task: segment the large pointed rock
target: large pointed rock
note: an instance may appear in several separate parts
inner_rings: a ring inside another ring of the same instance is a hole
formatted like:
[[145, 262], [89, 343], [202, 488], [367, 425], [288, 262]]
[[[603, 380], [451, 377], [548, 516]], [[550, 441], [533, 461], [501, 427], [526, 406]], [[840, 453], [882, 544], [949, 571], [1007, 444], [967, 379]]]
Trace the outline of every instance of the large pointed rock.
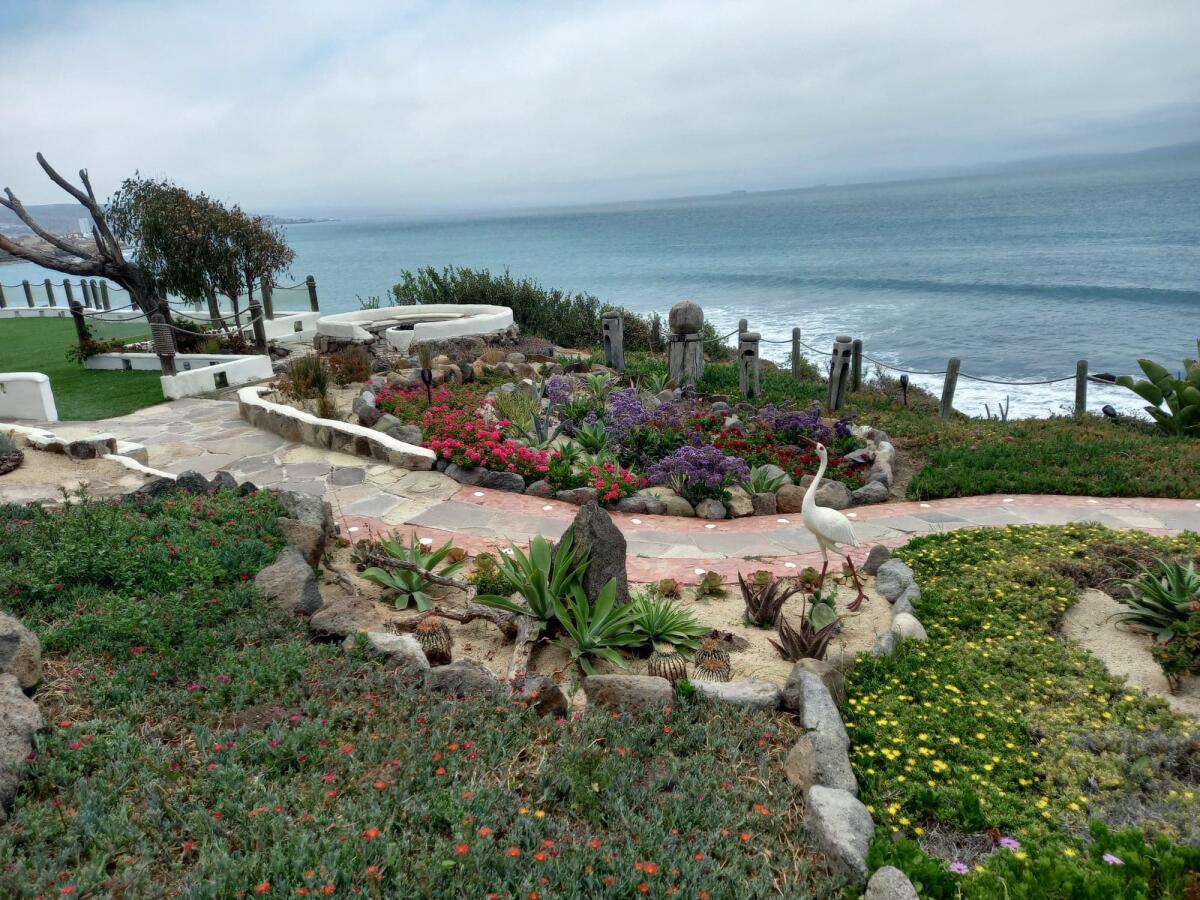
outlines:
[[589, 552], [590, 562], [584, 575], [583, 586], [589, 600], [594, 602], [603, 586], [611, 579], [617, 579], [617, 604], [628, 602], [629, 595], [626, 568], [626, 540], [607, 512], [593, 500], [583, 506], [573, 521], [574, 544], [579, 552]]

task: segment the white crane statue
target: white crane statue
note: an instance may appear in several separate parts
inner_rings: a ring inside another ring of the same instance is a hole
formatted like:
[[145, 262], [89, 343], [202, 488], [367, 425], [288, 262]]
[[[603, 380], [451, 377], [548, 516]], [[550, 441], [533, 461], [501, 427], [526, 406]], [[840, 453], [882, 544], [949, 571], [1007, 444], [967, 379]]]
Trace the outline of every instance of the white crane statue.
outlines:
[[[816, 538], [824, 560], [819, 585], [823, 586], [829, 563], [828, 550], [838, 552], [838, 545], [857, 547], [859, 543], [849, 519], [839, 511], [816, 505], [816, 494], [828, 463], [828, 455], [825, 445], [811, 440], [815, 447], [820, 463], [817, 473], [805, 493], [802, 504], [803, 524]], [[848, 553], [845, 558], [858, 595], [847, 607], [851, 611], [857, 611], [867, 598]]]

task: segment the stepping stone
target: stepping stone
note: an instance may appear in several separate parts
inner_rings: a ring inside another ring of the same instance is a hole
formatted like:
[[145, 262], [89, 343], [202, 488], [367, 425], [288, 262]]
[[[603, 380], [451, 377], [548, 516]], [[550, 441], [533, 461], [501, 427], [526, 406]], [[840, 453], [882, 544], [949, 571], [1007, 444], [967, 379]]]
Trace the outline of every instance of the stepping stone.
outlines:
[[336, 469], [329, 475], [328, 484], [335, 486], [347, 486], [356, 485], [362, 483], [366, 476], [366, 472], [364, 468], [350, 467]]

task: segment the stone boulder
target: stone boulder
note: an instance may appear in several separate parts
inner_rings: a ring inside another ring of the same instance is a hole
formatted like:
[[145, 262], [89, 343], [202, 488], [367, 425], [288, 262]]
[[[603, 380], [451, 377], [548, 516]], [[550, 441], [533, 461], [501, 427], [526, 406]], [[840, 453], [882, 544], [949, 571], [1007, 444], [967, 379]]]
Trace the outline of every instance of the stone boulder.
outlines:
[[840, 510], [848, 508], [852, 502], [851, 492], [844, 484], [834, 481], [822, 480], [815, 497], [816, 505], [833, 509]]
[[906, 875], [900, 870], [892, 866], [885, 866], [878, 869], [871, 875], [865, 894], [865, 900], [919, 900], [919, 895]]
[[864, 804], [847, 791], [814, 784], [807, 792], [806, 824], [834, 866], [861, 888], [867, 883], [868, 872], [866, 859], [874, 829], [874, 823]]
[[412, 635], [378, 631], [351, 633], [342, 644], [349, 651], [358, 646], [360, 637], [365, 640], [365, 648], [368, 656], [380, 659], [387, 667], [411, 671], [426, 671], [430, 669], [430, 664], [417, 639]]
[[0, 822], [7, 820], [7, 812], [17, 792], [26, 760], [33, 748], [32, 736], [46, 724], [36, 703], [25, 695], [16, 676], [6, 673], [0, 675]]
[[598, 490], [594, 487], [588, 486], [583, 486], [575, 488], [556, 491], [555, 498], [560, 501], [579, 506], [583, 506], [590, 503], [596, 502], [599, 495]]
[[106, 433], [68, 442], [66, 446], [66, 455], [72, 459], [85, 460], [95, 459], [107, 455], [116, 453], [116, 438]]
[[178, 475], [175, 480], [175, 488], [191, 494], [205, 494], [210, 492], [210, 485], [208, 479], [200, 473], [192, 470], [188, 470]]
[[426, 674], [425, 685], [426, 692], [432, 695], [462, 698], [495, 693], [500, 689], [500, 683], [495, 674], [482, 663], [469, 659], [463, 659], [446, 665], [433, 668]]
[[697, 504], [695, 508], [695, 515], [701, 518], [717, 520], [726, 518], [727, 512], [726, 507], [720, 501], [713, 499], [704, 499]]
[[881, 565], [889, 559], [891, 555], [890, 550], [883, 545], [877, 544], [871, 548], [865, 561], [859, 568], [860, 573], [873, 576], [876, 575]]
[[880, 566], [876, 573], [876, 581], [875, 585], [877, 592], [887, 599], [889, 603], [893, 602], [902, 594], [906, 587], [914, 581], [914, 574], [912, 569], [900, 560], [894, 559], [889, 559]]
[[583, 577], [583, 588], [590, 602], [595, 602], [603, 586], [611, 579], [616, 579], [617, 586], [616, 595], [618, 604], [623, 604], [629, 600], [628, 579], [626, 569], [627, 547], [625, 537], [613, 522], [610, 515], [593, 500], [584, 505], [576, 516], [571, 526], [577, 551], [589, 553], [590, 561]]
[[41, 679], [41, 649], [39, 639], [17, 619], [4, 613], [0, 613], [0, 673], [14, 676], [23, 690], [31, 690]]
[[849, 747], [850, 741], [837, 707], [830, 692], [819, 675], [812, 672], [794, 669], [784, 692], [784, 703], [795, 712], [804, 728], [810, 731], [818, 731], [836, 741], [843, 747]]
[[674, 701], [674, 692], [670, 682], [662, 677], [629, 675], [594, 675], [583, 678], [582, 686], [590, 704], [620, 708], [633, 708], [660, 707], [672, 705]]
[[924, 641], [928, 640], [928, 635], [919, 620], [909, 613], [901, 612], [893, 616], [891, 630], [899, 640], [913, 640]]
[[871, 481], [851, 492], [851, 500], [854, 505], [868, 505], [886, 502], [891, 496], [887, 485], [879, 481]]
[[796, 484], [785, 484], [776, 491], [776, 504], [778, 513], [801, 513], [805, 489]]
[[290, 546], [283, 548], [275, 562], [258, 573], [254, 581], [265, 597], [289, 614], [302, 613], [310, 616], [322, 606], [322, 599], [313, 569], [298, 549]]
[[755, 493], [751, 498], [752, 504], [753, 514], [760, 516], [769, 516], [777, 514], [777, 499], [775, 494], [769, 492]]
[[300, 552], [308, 564], [314, 569], [319, 566], [324, 553], [326, 541], [326, 536], [321, 528], [284, 516], [277, 518], [276, 522], [282, 533], [287, 544]]
[[380, 420], [384, 414], [372, 404], [357, 401], [359, 404], [356, 411], [359, 424], [364, 427], [369, 428], [373, 428]]
[[296, 491], [277, 491], [273, 494], [283, 507], [287, 517], [322, 531], [327, 539], [335, 534], [336, 527], [331, 504], [321, 497]]
[[776, 684], [762, 679], [748, 678], [721, 683], [697, 680], [693, 683], [699, 694], [721, 702], [758, 710], [771, 710], [779, 708], [782, 702], [782, 691]]
[[734, 486], [729, 489], [728, 513], [731, 518], [740, 518], [754, 515], [754, 500], [741, 486]]
[[226, 470], [219, 470], [211, 478], [209, 484], [209, 491], [214, 492], [221, 490], [239, 491], [239, 484], [235, 476]]
[[806, 672], [817, 676], [825, 686], [836, 704], [840, 706], [846, 700], [846, 678], [844, 670], [830, 660], [820, 660], [808, 658], [799, 660], [795, 663], [783, 690], [784, 707], [793, 711], [798, 711], [802, 702], [802, 690], [800, 674]]
[[525, 488], [525, 482], [520, 474], [509, 472], [496, 472], [483, 467], [469, 468], [463, 468], [451, 462], [445, 470], [445, 474], [459, 483], [477, 487], [518, 492], [523, 492]]
[[769, 479], [782, 478], [784, 484], [791, 484], [793, 480], [790, 475], [778, 465], [768, 463], [758, 467]]
[[785, 760], [785, 773], [790, 781], [802, 790], [817, 785], [844, 790], [857, 797], [858, 787], [849, 759], [847, 750], [834, 739], [820, 732], [814, 731], [801, 736], [791, 750]]
[[569, 708], [569, 703], [562, 689], [551, 677], [538, 673], [529, 673], [515, 679], [513, 683], [513, 698], [527, 703], [534, 708], [540, 716], [564, 716]]
[[403, 423], [388, 428], [383, 432], [388, 436], [394, 439], [413, 446], [420, 446], [423, 439], [423, 434], [421, 428], [415, 424], [407, 423]]

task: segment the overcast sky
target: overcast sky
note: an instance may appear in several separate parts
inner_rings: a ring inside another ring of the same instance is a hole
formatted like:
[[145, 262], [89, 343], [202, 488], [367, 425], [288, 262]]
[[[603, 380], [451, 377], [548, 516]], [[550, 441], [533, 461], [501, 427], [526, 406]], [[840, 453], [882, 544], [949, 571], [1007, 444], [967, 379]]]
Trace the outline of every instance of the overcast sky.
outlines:
[[163, 0], [0, 0], [0, 179], [28, 203], [61, 201], [32, 159], [38, 149], [66, 172], [85, 166], [104, 195], [136, 169], [264, 211], [347, 210], [415, 212], [615, 200], [795, 186], [892, 174], [899, 171], [1063, 153], [1131, 150], [1200, 138], [1200, 3], [1195, 0], [1084, 0], [737, 2], [399, 2], [395, 0], [194, 0], [179, 4]]

